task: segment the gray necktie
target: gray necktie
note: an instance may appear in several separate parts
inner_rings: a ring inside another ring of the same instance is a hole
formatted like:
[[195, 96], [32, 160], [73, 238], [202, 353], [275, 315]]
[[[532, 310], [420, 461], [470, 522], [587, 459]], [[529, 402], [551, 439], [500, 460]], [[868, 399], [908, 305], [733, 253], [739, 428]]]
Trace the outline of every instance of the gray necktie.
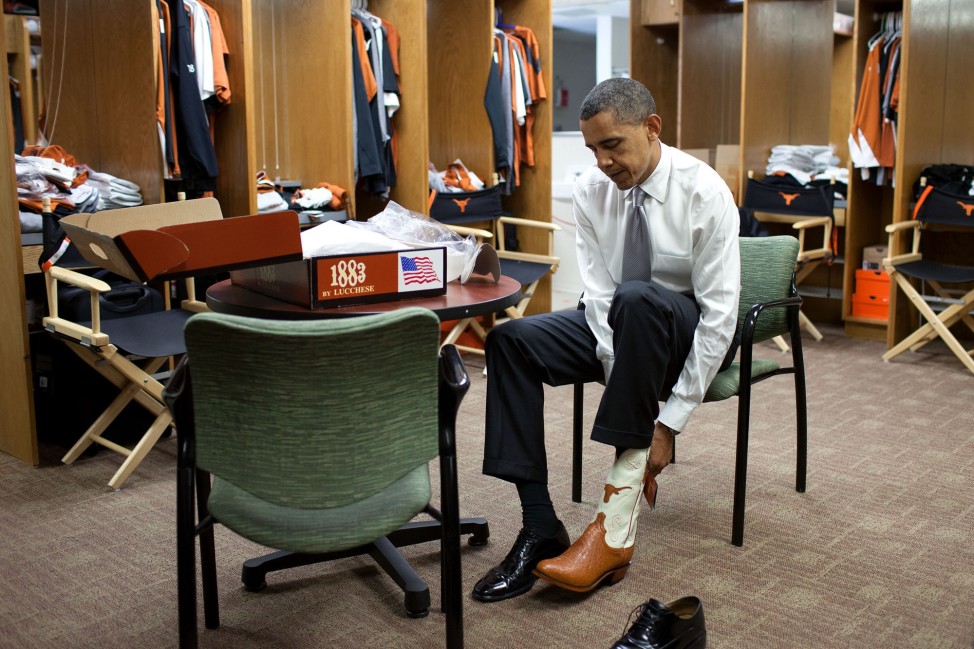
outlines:
[[621, 281], [638, 280], [650, 282], [652, 275], [648, 226], [646, 213], [643, 204], [646, 194], [638, 184], [632, 191], [633, 207], [627, 218]]

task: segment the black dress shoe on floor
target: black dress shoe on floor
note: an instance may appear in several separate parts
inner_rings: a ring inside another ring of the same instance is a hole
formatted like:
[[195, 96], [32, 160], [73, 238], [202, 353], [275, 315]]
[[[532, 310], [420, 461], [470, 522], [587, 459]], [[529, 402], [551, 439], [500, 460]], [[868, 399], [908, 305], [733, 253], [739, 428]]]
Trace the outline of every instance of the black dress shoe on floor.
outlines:
[[665, 605], [653, 598], [637, 608], [639, 615], [626, 634], [613, 645], [611, 649], [704, 649], [706, 645], [706, 634], [705, 621], [702, 603], [697, 597], [686, 597]]
[[558, 556], [570, 547], [571, 543], [568, 533], [563, 524], [559, 523], [559, 529], [555, 537], [549, 538], [539, 536], [529, 528], [522, 528], [509, 553], [501, 563], [488, 571], [486, 575], [478, 581], [473, 590], [473, 598], [483, 602], [495, 602], [518, 596], [530, 590], [537, 579], [532, 572], [539, 561]]

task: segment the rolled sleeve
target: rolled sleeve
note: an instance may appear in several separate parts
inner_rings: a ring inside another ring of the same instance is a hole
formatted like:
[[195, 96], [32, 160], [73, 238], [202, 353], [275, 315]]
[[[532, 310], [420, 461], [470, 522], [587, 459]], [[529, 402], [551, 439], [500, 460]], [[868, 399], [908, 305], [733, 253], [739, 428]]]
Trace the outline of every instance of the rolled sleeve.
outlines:
[[693, 292], [701, 312], [691, 348], [678, 380], [660, 413], [659, 420], [677, 433], [684, 429], [694, 409], [701, 403], [729, 348], [736, 329], [740, 288], [740, 262], [738, 241], [739, 225], [739, 214], [728, 191], [719, 191], [709, 200], [703, 202], [700, 207], [701, 236], [694, 249], [695, 262], [692, 273]]

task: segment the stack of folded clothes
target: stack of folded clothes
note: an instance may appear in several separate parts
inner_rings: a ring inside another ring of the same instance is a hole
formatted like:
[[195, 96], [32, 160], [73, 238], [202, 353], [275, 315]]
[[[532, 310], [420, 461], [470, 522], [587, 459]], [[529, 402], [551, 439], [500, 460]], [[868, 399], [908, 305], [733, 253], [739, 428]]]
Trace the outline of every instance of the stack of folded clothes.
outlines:
[[137, 184], [127, 180], [118, 178], [110, 174], [91, 170], [85, 166], [89, 171], [89, 177], [86, 184], [94, 188], [98, 195], [96, 210], [116, 209], [141, 205], [143, 201], [140, 188]]
[[79, 162], [59, 145], [43, 146], [31, 146], [24, 150], [23, 155], [15, 155], [15, 171], [22, 233], [42, 231], [41, 218], [43, 199], [51, 199], [52, 212], [59, 217], [80, 212], [92, 212], [141, 205], [143, 201], [139, 185], [104, 172], [98, 172]]

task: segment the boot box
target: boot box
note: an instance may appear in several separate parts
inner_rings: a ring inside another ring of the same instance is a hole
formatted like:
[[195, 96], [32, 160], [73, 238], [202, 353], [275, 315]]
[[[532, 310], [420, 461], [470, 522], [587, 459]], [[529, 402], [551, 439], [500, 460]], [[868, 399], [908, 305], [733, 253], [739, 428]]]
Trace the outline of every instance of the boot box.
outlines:
[[322, 256], [290, 262], [232, 271], [230, 275], [232, 283], [262, 294], [287, 302], [313, 309], [318, 309], [405, 299], [440, 296], [446, 293], [447, 248], [440, 246], [395, 251]]

